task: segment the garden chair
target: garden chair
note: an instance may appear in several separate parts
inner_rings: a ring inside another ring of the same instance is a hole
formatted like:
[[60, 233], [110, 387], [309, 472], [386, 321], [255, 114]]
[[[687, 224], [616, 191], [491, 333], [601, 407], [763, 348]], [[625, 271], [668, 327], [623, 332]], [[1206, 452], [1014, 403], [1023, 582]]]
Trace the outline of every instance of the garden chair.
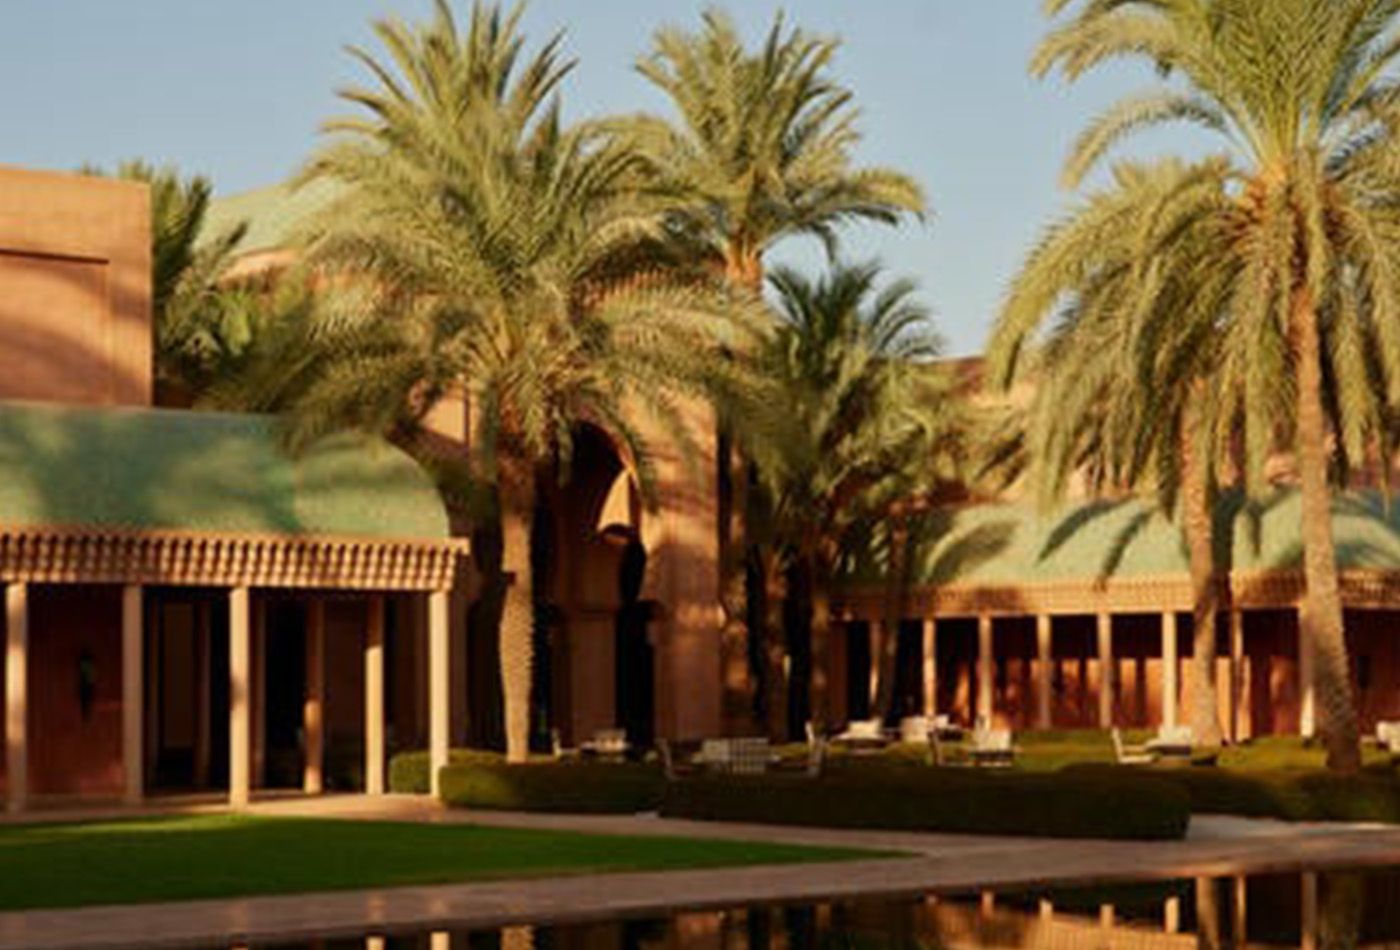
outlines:
[[831, 742], [848, 747], [853, 751], [876, 751], [885, 747], [889, 743], [884, 731], [883, 722], [878, 717], [873, 719], [852, 721], [843, 732], [833, 738]]
[[1110, 731], [1117, 765], [1142, 765], [1151, 764], [1156, 761], [1156, 756], [1149, 751], [1147, 745], [1125, 745], [1122, 738], [1121, 732], [1117, 727], [1113, 727]]
[[630, 749], [625, 730], [621, 729], [602, 729], [595, 731], [592, 739], [580, 745], [580, 749], [583, 753], [599, 757], [616, 758], [624, 758]]
[[1381, 748], [1393, 754], [1400, 753], [1400, 722], [1392, 721], [1378, 722], [1376, 728], [1376, 741]]
[[900, 742], [908, 744], [923, 744], [927, 742], [931, 730], [929, 718], [920, 715], [904, 717], [900, 722]]
[[695, 771], [694, 763], [684, 764], [678, 760], [675, 749], [669, 740], [662, 738], [657, 740], [657, 749], [663, 769], [664, 777], [669, 783]]
[[731, 740], [731, 749], [729, 771], [735, 774], [763, 774], [771, 763], [772, 755], [770, 744], [766, 738], [736, 738]]
[[564, 746], [560, 731], [556, 728], [550, 731], [552, 757], [557, 761], [560, 761], [577, 758], [579, 754], [579, 749]]
[[1162, 727], [1154, 737], [1146, 743], [1145, 750], [1163, 756], [1190, 758], [1194, 747], [1194, 732], [1189, 724], [1171, 727]]
[[1009, 767], [1014, 765], [1015, 755], [1012, 732], [1008, 729], [994, 729], [982, 724], [972, 732], [972, 747], [969, 751], [970, 758], [975, 765], [983, 767]]

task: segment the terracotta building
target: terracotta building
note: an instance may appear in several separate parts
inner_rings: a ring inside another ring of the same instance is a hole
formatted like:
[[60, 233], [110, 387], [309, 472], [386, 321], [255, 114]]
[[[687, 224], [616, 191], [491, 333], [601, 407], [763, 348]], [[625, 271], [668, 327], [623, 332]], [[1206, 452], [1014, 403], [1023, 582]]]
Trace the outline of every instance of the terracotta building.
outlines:
[[337, 760], [360, 788], [381, 790], [390, 741], [429, 747], [445, 763], [448, 741], [448, 597], [468, 550], [451, 532], [435, 488], [412, 461], [385, 443], [349, 437], [323, 441], [295, 459], [283, 451], [271, 419], [152, 408], [150, 211], [144, 185], [0, 168], [0, 460], [0, 578], [4, 584], [4, 651], [0, 654], [5, 750], [0, 786], [8, 811], [22, 811], [34, 802], [98, 797], [136, 801], [154, 792], [221, 789], [236, 806], [260, 785], [278, 783], [320, 791]]
[[[499, 740], [499, 690], [489, 590], [427, 475], [393, 446], [360, 437], [329, 439], [294, 457], [283, 451], [274, 419], [153, 407], [148, 206], [142, 185], [0, 168], [0, 460], [0, 579], [5, 586], [3, 797], [13, 811], [32, 801], [220, 790], [238, 804], [260, 787], [382, 789], [389, 754], [425, 747], [442, 763], [450, 746]], [[893, 714], [946, 713], [968, 723], [981, 716], [1015, 727], [1151, 726], [1180, 719], [1191, 643], [1186, 559], [1177, 528], [1134, 502], [1083, 504], [1052, 514], [1003, 501], [938, 511], [914, 553], [895, 625], [878, 557], [855, 567], [838, 607], [844, 620], [826, 669], [838, 721], [865, 717], [878, 684], [875, 657], [892, 637], [896, 654]], [[582, 430], [570, 478], [546, 492], [542, 504], [544, 618], [535, 686], [536, 732], [571, 744], [618, 725], [640, 744], [657, 735], [692, 739], [750, 728], [742, 685], [744, 657], [722, 649], [718, 598], [720, 515], [712, 420], [697, 406], [692, 422], [699, 458], [659, 457], [659, 507], [645, 511], [617, 451], [599, 431]], [[1263, 504], [1222, 501], [1222, 562], [1231, 565], [1219, 637], [1219, 705], [1233, 737], [1313, 730], [1310, 665], [1296, 633], [1300, 583], [1296, 497], [1284, 490]], [[1400, 655], [1393, 630], [1400, 607], [1400, 514], [1370, 495], [1339, 497], [1334, 520], [1363, 722], [1400, 718]], [[287, 264], [295, 228], [326, 194], [273, 188], [217, 202], [211, 227], [248, 222], [236, 273], [251, 276]], [[791, 632], [791, 722], [804, 720], [811, 654], [799, 621]], [[468, 407], [448, 400], [429, 419], [442, 440], [466, 443]]]

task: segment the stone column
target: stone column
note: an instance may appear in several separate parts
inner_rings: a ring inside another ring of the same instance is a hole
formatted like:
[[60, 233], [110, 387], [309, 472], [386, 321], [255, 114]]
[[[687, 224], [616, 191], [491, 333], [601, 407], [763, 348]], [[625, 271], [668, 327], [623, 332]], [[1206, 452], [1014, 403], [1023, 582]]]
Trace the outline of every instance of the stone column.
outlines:
[[1112, 615], [1108, 612], [1100, 612], [1097, 616], [1097, 640], [1100, 675], [1099, 680], [1099, 720], [1101, 728], [1111, 728], [1114, 722], [1115, 663], [1112, 638]]
[[1243, 611], [1238, 608], [1232, 608], [1229, 613], [1229, 635], [1230, 651], [1229, 674], [1229, 721], [1228, 730], [1231, 741], [1238, 742], [1243, 738], [1243, 701], [1244, 648]]
[[430, 950], [451, 950], [452, 940], [450, 932], [444, 931], [436, 931], [430, 934]]
[[366, 795], [382, 795], [384, 791], [385, 747], [384, 615], [384, 596], [376, 594], [370, 597], [367, 604], [364, 655], [364, 733], [365, 771], [364, 790]]
[[978, 616], [978, 646], [976, 716], [990, 728], [994, 712], [994, 665], [993, 616], [985, 613]]
[[251, 743], [251, 637], [249, 609], [249, 588], [236, 586], [228, 592], [229, 630], [229, 695], [230, 711], [229, 734], [229, 805], [235, 808], [245, 807], [250, 799], [252, 754]]
[[144, 784], [144, 724], [143, 589], [141, 585], [129, 584], [122, 588], [121, 616], [122, 694], [122, 739], [124, 782], [124, 801], [128, 804], [139, 804], [143, 798]]
[[1178, 627], [1176, 611], [1163, 611], [1161, 622], [1162, 694], [1162, 722], [1164, 727], [1173, 728], [1178, 725], [1179, 689]]
[[1037, 704], [1036, 721], [1038, 729], [1051, 729], [1052, 721], [1053, 638], [1053, 617], [1049, 614], [1040, 614], [1036, 616], [1037, 656], [1036, 696]]
[[1304, 738], [1312, 738], [1316, 733], [1315, 653], [1311, 641], [1306, 639], [1303, 634], [1302, 609], [1300, 604], [1298, 611], [1298, 684], [1300, 708], [1299, 731]]
[[325, 605], [319, 594], [312, 594], [306, 603], [305, 658], [306, 671], [303, 710], [304, 758], [303, 767], [303, 790], [308, 794], [320, 794], [324, 788], [325, 714]]
[[451, 634], [449, 618], [449, 594], [445, 591], [433, 591], [428, 596], [428, 628], [430, 792], [436, 798], [440, 791], [440, 770], [448, 764], [451, 721], [450, 675], [451, 667]]
[[923, 620], [922, 639], [922, 661], [923, 715], [932, 718], [937, 714], [937, 631], [935, 618], [931, 616]]
[[13, 814], [26, 810], [28, 797], [28, 710], [27, 706], [28, 664], [28, 584], [12, 582], [5, 587], [6, 617], [5, 709], [5, 739], [7, 798], [6, 810]]
[[1167, 898], [1164, 904], [1164, 932], [1168, 934], [1175, 934], [1179, 932], [1181, 921], [1181, 902], [1179, 896], [1172, 896]]

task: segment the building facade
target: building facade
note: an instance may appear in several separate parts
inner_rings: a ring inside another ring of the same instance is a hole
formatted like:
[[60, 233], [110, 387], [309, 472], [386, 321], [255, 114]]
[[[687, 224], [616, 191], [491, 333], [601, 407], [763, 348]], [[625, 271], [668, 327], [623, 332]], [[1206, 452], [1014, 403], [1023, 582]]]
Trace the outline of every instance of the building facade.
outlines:
[[[153, 387], [149, 210], [143, 185], [0, 168], [0, 551], [5, 606], [0, 670], [4, 715], [0, 794], [11, 811], [73, 800], [142, 798], [159, 793], [217, 793], [240, 805], [260, 788], [382, 790], [393, 751], [425, 748], [442, 764], [450, 747], [499, 739], [499, 685], [490, 588], [427, 474], [387, 443], [345, 435], [289, 455], [272, 418], [158, 408]], [[1191, 596], [1179, 530], [1139, 503], [1079, 504], [1051, 514], [1005, 501], [939, 511], [910, 550], [908, 581], [894, 600], [876, 559], [853, 566], [837, 606], [844, 623], [824, 662], [836, 722], [868, 716], [885, 649], [895, 651], [892, 715], [945, 713], [968, 724], [982, 717], [1018, 729], [1176, 724], [1190, 685]], [[601, 432], [581, 429], [571, 476], [543, 492], [541, 528], [544, 610], [535, 693], [538, 719], [569, 745], [619, 725], [640, 745], [654, 737], [697, 738], [752, 729], [745, 656], [722, 644], [719, 593], [721, 510], [713, 418], [695, 406], [690, 419], [699, 457], [683, 457], [657, 439], [658, 507], [645, 511], [620, 455]], [[1218, 703], [1231, 738], [1314, 730], [1311, 662], [1296, 630], [1301, 588], [1296, 496], [1283, 489], [1262, 503], [1222, 499], [1219, 561], [1227, 567], [1218, 644]], [[1375, 495], [1339, 496], [1334, 515], [1355, 680], [1364, 725], [1400, 717], [1400, 515]], [[252, 276], [290, 261], [289, 235], [318, 197], [276, 188], [220, 202], [213, 223], [250, 223], [235, 274]], [[812, 671], [810, 643], [799, 619], [790, 631], [791, 720], [799, 733]], [[448, 399], [429, 414], [432, 430], [450, 446], [467, 446], [470, 407]]]
[[448, 597], [467, 557], [467, 545], [452, 535], [435, 488], [415, 463], [385, 443], [351, 437], [323, 441], [295, 458], [283, 450], [274, 419], [153, 408], [150, 214], [144, 185], [3, 168], [0, 176], [0, 460], [0, 579], [4, 585], [4, 650], [0, 651], [4, 752], [0, 791], [11, 813], [54, 802], [101, 798], [137, 802], [156, 792], [220, 792], [236, 807], [263, 785], [323, 790], [335, 763], [347, 774], [334, 779], [373, 792], [383, 789], [387, 750], [392, 742], [430, 748], [435, 762], [446, 763], [449, 734]]

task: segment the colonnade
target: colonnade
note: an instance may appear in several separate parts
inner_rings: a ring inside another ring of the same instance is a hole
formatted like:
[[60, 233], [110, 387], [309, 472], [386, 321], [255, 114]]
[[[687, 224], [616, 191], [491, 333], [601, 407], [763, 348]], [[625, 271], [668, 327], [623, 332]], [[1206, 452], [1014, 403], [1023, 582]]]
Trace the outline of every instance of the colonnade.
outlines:
[[[253, 621], [249, 586], [227, 589], [228, 665], [229, 805], [236, 808], [249, 804], [257, 762], [261, 755], [254, 722], [265, 700], [253, 671], [255, 625]], [[5, 809], [12, 813], [24, 812], [30, 805], [29, 752], [32, 733], [30, 718], [30, 584], [12, 583], [5, 585], [3, 730], [6, 784]], [[145, 702], [146, 676], [144, 588], [136, 583], [121, 588], [121, 753], [124, 803], [137, 805], [145, 799], [146, 753]], [[368, 597], [364, 643], [364, 719], [365, 793], [383, 795], [386, 760], [385, 657], [385, 594], [372, 592]], [[305, 754], [302, 782], [304, 792], [316, 795], [324, 789], [326, 654], [325, 601], [317, 592], [307, 592], [306, 683], [303, 706]], [[427, 598], [427, 657], [429, 748], [433, 795], [438, 793], [438, 770], [448, 762], [450, 707], [448, 592], [434, 591], [416, 594]]]

